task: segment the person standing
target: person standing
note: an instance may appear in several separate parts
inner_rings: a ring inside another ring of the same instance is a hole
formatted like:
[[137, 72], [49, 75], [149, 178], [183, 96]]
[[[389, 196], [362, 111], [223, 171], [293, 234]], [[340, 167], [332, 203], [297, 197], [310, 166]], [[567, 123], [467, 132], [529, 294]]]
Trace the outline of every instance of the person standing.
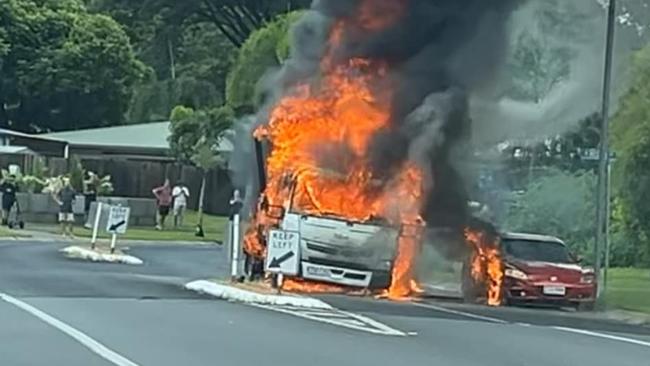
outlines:
[[183, 222], [184, 215], [187, 207], [187, 200], [190, 196], [189, 188], [182, 183], [178, 183], [172, 190], [173, 203], [174, 227], [182, 226]]
[[3, 180], [0, 186], [0, 191], [2, 194], [2, 225], [9, 225], [9, 216], [12, 208], [16, 202], [16, 194], [18, 190], [14, 175], [10, 175], [7, 179]]
[[170, 183], [169, 179], [165, 179], [164, 183], [161, 187], [156, 188], [152, 191], [157, 201], [157, 217], [156, 230], [163, 230], [165, 225], [166, 218], [169, 214], [170, 208], [172, 201], [172, 192]]
[[58, 218], [61, 226], [62, 235], [65, 236], [74, 237], [73, 228], [75, 219], [73, 207], [77, 193], [71, 185], [69, 177], [63, 177], [63, 187], [56, 193], [55, 199], [59, 206], [59, 214]]
[[239, 214], [243, 206], [243, 201], [239, 190], [235, 189], [233, 193], [233, 197], [229, 200], [230, 206], [230, 220], [232, 220], [234, 216], [234, 215]]
[[84, 192], [83, 190], [85, 200], [84, 201], [84, 210], [87, 220], [90, 210], [91, 204], [97, 200], [97, 191], [99, 180], [95, 173], [91, 172], [87, 172], [87, 178], [83, 182], [84, 188]]

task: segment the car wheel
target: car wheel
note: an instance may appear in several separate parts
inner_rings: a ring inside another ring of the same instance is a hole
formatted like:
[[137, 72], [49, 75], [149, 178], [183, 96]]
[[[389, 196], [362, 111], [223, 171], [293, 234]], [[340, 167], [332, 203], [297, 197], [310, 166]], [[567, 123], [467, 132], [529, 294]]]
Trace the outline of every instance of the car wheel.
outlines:
[[462, 271], [461, 288], [462, 297], [464, 302], [472, 304], [478, 303], [479, 299], [476, 281], [473, 280], [467, 266], [464, 266]]
[[586, 312], [594, 311], [595, 309], [595, 302], [593, 301], [590, 301], [586, 302], [581, 302], [576, 305], [576, 309], [577, 311]]

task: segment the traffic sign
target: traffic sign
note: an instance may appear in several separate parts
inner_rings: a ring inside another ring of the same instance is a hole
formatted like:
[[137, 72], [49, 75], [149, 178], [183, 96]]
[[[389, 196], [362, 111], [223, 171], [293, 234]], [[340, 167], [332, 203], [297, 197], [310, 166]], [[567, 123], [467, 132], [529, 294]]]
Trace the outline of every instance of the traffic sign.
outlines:
[[268, 236], [268, 250], [265, 265], [265, 271], [273, 273], [279, 273], [287, 275], [296, 275], [299, 273], [300, 257], [300, 237], [298, 233], [278, 230], [270, 230]]
[[125, 234], [128, 226], [128, 222], [130, 214], [130, 207], [115, 206], [111, 206], [108, 220], [107, 224], [106, 231], [113, 234]]

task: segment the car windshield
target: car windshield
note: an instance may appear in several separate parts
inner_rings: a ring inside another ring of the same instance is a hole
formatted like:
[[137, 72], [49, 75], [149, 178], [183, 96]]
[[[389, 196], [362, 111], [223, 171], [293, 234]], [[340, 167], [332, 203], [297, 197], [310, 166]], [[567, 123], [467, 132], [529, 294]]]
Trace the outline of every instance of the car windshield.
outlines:
[[503, 239], [505, 253], [517, 259], [529, 261], [538, 261], [556, 263], [575, 263], [565, 245], [555, 242], [543, 241]]

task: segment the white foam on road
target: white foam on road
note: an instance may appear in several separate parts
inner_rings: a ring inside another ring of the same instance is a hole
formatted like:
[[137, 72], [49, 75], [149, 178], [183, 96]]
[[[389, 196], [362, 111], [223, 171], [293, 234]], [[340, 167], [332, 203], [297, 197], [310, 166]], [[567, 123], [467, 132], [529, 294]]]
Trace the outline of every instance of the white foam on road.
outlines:
[[6, 294], [0, 293], [0, 299], [19, 308], [24, 311], [32, 315], [67, 335], [94, 353], [117, 366], [137, 366], [139, 365], [112, 350], [80, 331], [42, 311], [24, 302]]
[[192, 291], [213, 296], [221, 299], [238, 302], [254, 304], [288, 306], [293, 306], [302, 308], [323, 309], [332, 309], [331, 305], [317, 299], [308, 297], [293, 295], [286, 295], [264, 294], [251, 291], [227, 285], [205, 280], [198, 280], [186, 284], [185, 288]]
[[70, 246], [60, 250], [69, 258], [88, 260], [96, 262], [121, 263], [131, 265], [142, 265], [143, 261], [136, 257], [123, 254], [116, 254], [102, 253], [77, 246]]
[[650, 342], [648, 342], [636, 339], [597, 332], [565, 327], [555, 326], [551, 328], [558, 330], [578, 334], [590, 336], [605, 339], [633, 344], [641, 346], [650, 347]]

